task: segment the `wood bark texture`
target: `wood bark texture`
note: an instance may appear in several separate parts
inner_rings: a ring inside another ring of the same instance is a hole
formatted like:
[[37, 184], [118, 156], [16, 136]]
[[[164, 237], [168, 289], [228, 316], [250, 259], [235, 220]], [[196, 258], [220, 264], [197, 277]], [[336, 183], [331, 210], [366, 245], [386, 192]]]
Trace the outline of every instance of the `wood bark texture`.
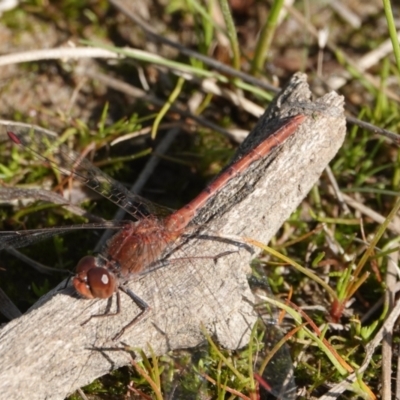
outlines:
[[[252, 256], [244, 249], [216, 260], [192, 258], [196, 256], [214, 256], [228, 250], [237, 250], [233, 245], [216, 241], [191, 238], [185, 243], [168, 266], [131, 280], [129, 288], [151, 306], [151, 311], [145, 318], [127, 331], [117, 343], [110, 339], [139, 312], [138, 307], [122, 293], [122, 310], [120, 315], [93, 319], [81, 326], [91, 315], [104, 312], [107, 304], [106, 300], [86, 300], [79, 298], [70, 287], [60, 291], [54, 290], [45, 296], [24, 315], [10, 322], [0, 330], [0, 397], [6, 399], [62, 399], [80, 387], [117, 368], [130, 363], [132, 356], [123, 350], [123, 344], [148, 351], [149, 344], [158, 356], [172, 349], [193, 347], [205, 340], [200, 329], [200, 323], [224, 346], [234, 349], [245, 345], [256, 316], [250, 303], [253, 298], [246, 278]], [[312, 103], [305, 74], [296, 74], [276, 98], [240, 148], [237, 157], [242, 156], [249, 149], [272, 132], [282, 118], [298, 114], [306, 114], [307, 118], [294, 135], [265, 160], [253, 164], [248, 172], [231, 181], [225, 190], [198, 215], [195, 222], [202, 225], [202, 233], [248, 236], [266, 244], [305, 197], [342, 144], [346, 131], [342, 97], [332, 92]]]

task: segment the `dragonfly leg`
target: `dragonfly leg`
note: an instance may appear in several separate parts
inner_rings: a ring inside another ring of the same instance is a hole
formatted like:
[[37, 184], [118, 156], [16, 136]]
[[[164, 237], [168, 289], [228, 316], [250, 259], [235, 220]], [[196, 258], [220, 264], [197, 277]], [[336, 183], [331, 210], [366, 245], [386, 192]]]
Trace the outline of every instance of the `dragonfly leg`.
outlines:
[[[168, 264], [172, 264], [173, 262], [189, 260], [212, 260], [215, 262], [219, 259], [223, 257], [227, 256], [231, 254], [238, 253], [239, 250], [228, 250], [223, 252], [222, 252], [215, 255], [197, 256], [184, 257], [176, 258], [171, 258], [163, 261], [164, 265], [160, 265], [163, 266], [168, 265], [164, 263], [168, 262]], [[161, 266], [157, 265], [157, 269]]]
[[210, 240], [225, 243], [236, 247], [239, 249], [244, 249], [253, 256], [254, 251], [253, 247], [246, 243], [241, 241], [238, 239], [234, 239], [228, 236], [224, 236], [223, 234], [219, 235], [215, 234], [216, 235], [207, 235], [202, 234], [198, 235], [186, 236], [189, 238], [194, 237], [197, 239], [206, 240]]
[[57, 290], [58, 292], [61, 291], [65, 290], [68, 286], [69, 282], [70, 284], [71, 279], [73, 276], [73, 275], [71, 272], [69, 277], [68, 275], [68, 278], [66, 280], [65, 285], [63, 285], [63, 287]]
[[[124, 333], [125, 331], [137, 323], [145, 317], [151, 309], [151, 307], [143, 300], [138, 296], [133, 293], [130, 289], [119, 287], [119, 289], [129, 296], [136, 304], [141, 310], [141, 312], [131, 321], [119, 331], [119, 333], [115, 335], [112, 339], [114, 341], [118, 340]], [[120, 308], [120, 299], [119, 299], [118, 303], [118, 312]], [[119, 297], [119, 292], [117, 292], [117, 293], [118, 299]]]
[[223, 252], [216, 255], [217, 256], [212, 257], [213, 261], [215, 262], [220, 258], [227, 256], [231, 254], [237, 253], [239, 251], [237, 250], [229, 250], [224, 252]]
[[[92, 318], [99, 318], [104, 317], [115, 316], [119, 314], [120, 313], [121, 305], [120, 295], [119, 292], [116, 292], [116, 294], [117, 308], [115, 312], [111, 313], [107, 311], [102, 314], [96, 314], [92, 315], [86, 320], [82, 323], [81, 322], [81, 326], [83, 326], [87, 324]], [[108, 304], [107, 309], [109, 309], [110, 302], [109, 305]], [[109, 301], [111, 299], [110, 297]]]
[[220, 253], [216, 255], [202, 256], [193, 256], [187, 257], [171, 258], [159, 260], [150, 264], [140, 275], [146, 275], [160, 269], [172, 264], [178, 261], [186, 261], [203, 259], [208, 260], [212, 260], [215, 262], [220, 258], [227, 256], [234, 253], [238, 253], [238, 250], [229, 250]]

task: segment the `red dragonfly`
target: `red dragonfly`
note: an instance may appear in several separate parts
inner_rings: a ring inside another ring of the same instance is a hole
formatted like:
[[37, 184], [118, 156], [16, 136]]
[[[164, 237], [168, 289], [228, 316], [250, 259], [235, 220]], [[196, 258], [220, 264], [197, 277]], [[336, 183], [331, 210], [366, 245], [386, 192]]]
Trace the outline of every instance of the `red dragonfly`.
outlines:
[[180, 238], [189, 231], [197, 214], [229, 181], [245, 171], [252, 163], [265, 157], [276, 147], [280, 145], [296, 131], [298, 127], [305, 119], [305, 115], [297, 115], [283, 120], [280, 128], [224, 171], [192, 201], [178, 211], [172, 212], [128, 191], [125, 187], [95, 167], [87, 159], [82, 159], [80, 155], [63, 146], [57, 146], [55, 156], [51, 160], [44, 155], [52, 144], [47, 136], [33, 128], [8, 125], [7, 130], [9, 138], [15, 143], [29, 149], [37, 156], [67, 175], [71, 175], [93, 190], [115, 203], [133, 217], [135, 221], [110, 222], [55, 228], [44, 230], [30, 230], [1, 234], [0, 239], [0, 248], [21, 247], [50, 236], [74, 229], [109, 228], [120, 229], [108, 242], [99, 256], [85, 256], [78, 262], [75, 275], [72, 282], [75, 289], [82, 297], [91, 299], [96, 298], [107, 299], [116, 293], [117, 301], [117, 314], [120, 308], [120, 290], [129, 295], [142, 310], [140, 314], [126, 325], [113, 339], [118, 340], [126, 330], [141, 319], [150, 309], [149, 305], [124, 286], [130, 278], [157, 267], [160, 262], [161, 255], [167, 250]]

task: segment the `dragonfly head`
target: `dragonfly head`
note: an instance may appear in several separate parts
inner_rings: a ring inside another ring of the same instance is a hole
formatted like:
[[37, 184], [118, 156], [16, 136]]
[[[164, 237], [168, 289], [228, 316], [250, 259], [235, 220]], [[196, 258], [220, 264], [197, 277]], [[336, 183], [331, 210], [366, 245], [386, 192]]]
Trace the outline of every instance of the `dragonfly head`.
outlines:
[[110, 298], [117, 288], [116, 278], [112, 272], [107, 269], [100, 266], [96, 257], [90, 256], [84, 256], [78, 263], [76, 269], [76, 274], [72, 281], [73, 285], [78, 293], [84, 297], [89, 299], [98, 298]]

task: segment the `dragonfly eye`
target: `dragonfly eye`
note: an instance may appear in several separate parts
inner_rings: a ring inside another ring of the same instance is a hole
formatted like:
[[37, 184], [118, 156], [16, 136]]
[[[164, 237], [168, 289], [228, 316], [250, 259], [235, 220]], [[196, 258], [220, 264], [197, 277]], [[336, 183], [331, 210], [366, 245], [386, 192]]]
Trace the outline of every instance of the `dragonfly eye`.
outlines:
[[108, 270], [106, 268], [98, 267], [98, 263], [96, 258], [92, 256], [84, 256], [78, 263], [76, 269], [76, 274], [72, 282], [77, 292], [83, 296], [90, 299], [95, 298], [110, 298], [116, 289], [116, 280], [113, 274]]
[[116, 290], [116, 278], [111, 272], [104, 268], [96, 267], [88, 271], [87, 276], [87, 284], [91, 290], [93, 297], [98, 298], [107, 298], [111, 297]]
[[92, 256], [86, 256], [82, 258], [81, 258], [76, 267], [76, 273], [79, 274], [83, 274], [87, 273], [90, 269], [95, 268], [97, 267], [96, 258]]

